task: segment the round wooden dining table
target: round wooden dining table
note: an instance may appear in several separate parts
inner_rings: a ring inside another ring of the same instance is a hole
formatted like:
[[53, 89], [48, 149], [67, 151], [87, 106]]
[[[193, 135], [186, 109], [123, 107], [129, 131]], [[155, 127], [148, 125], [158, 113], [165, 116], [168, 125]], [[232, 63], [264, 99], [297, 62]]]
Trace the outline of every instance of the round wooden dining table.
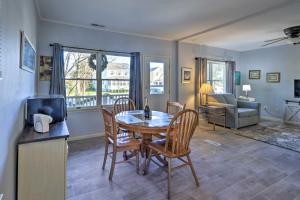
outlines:
[[[149, 155], [149, 152], [147, 146], [152, 140], [152, 136], [161, 133], [166, 133], [170, 122], [173, 116], [167, 113], [158, 111], [151, 111], [151, 116], [149, 119], [145, 119], [143, 110], [133, 110], [131, 111], [126, 111], [118, 113], [115, 117], [116, 123], [117, 123], [119, 128], [124, 129], [128, 131], [136, 133], [140, 133], [142, 138], [142, 148], [146, 155], [146, 159]], [[159, 157], [156, 158], [164, 164], [166, 164], [164, 160], [163, 160]]]
[[158, 111], [151, 111], [151, 116], [149, 119], [145, 119], [143, 110], [133, 110], [131, 111], [124, 111], [119, 113], [115, 116], [116, 122], [119, 126], [121, 128], [132, 131], [133, 132], [138, 132], [142, 134], [143, 135], [149, 135], [156, 134], [164, 132], [166, 132], [169, 124], [173, 116], [167, 113]]

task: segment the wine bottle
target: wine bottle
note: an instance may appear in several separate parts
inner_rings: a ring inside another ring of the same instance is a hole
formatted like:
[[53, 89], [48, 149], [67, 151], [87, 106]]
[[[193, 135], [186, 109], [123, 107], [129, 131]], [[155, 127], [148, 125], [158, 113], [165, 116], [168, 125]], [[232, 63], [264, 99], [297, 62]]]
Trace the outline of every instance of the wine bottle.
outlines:
[[145, 104], [144, 111], [144, 115], [145, 119], [149, 119], [150, 117], [150, 111], [151, 113], [150, 108], [148, 104], [148, 100], [149, 99], [145, 98]]

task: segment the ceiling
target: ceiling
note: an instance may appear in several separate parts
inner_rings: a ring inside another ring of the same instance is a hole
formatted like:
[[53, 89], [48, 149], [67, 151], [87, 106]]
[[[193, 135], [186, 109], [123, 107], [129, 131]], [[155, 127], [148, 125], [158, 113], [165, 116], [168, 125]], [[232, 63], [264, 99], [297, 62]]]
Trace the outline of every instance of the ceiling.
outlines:
[[[180, 40], [188, 42], [241, 51], [260, 48], [264, 40], [270, 39], [283, 36], [282, 30], [287, 27], [295, 25], [300, 25], [300, 0], [189, 0], [124, 0], [120, 1], [106, 0], [36, 0], [37, 5], [41, 19], [61, 23], [86, 27], [91, 27], [90, 24], [95, 23], [106, 26], [105, 30], [135, 35], [172, 40]], [[276, 45], [287, 44], [285, 41]]]

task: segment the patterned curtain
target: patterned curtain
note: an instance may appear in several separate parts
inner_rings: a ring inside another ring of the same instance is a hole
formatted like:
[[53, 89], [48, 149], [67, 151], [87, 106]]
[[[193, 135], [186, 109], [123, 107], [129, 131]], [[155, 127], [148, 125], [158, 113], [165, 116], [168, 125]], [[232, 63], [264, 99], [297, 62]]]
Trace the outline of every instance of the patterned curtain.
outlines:
[[129, 98], [130, 98], [135, 102], [137, 110], [138, 109], [143, 109], [142, 87], [142, 80], [141, 75], [142, 77], [141, 66], [141, 56], [139, 52], [133, 52], [135, 53], [131, 53], [130, 73], [130, 79]]
[[227, 61], [225, 62], [226, 64], [226, 93], [231, 93], [235, 95], [236, 92], [234, 78], [234, 74], [236, 66], [235, 62], [233, 61]]
[[[64, 72], [64, 54], [62, 45], [55, 43], [53, 46], [53, 59], [52, 72], [50, 82], [50, 87], [49, 94], [52, 95], [63, 95], [66, 99], [66, 91], [65, 82], [64, 77], [65, 79]], [[64, 109], [65, 116], [67, 115], [66, 104], [65, 105], [63, 109]]]
[[204, 98], [200, 96], [200, 91], [201, 85], [207, 81], [207, 60], [206, 58], [202, 58], [198, 57], [200, 58], [196, 58], [195, 76], [195, 106], [201, 105], [200, 104], [201, 102], [201, 98]]

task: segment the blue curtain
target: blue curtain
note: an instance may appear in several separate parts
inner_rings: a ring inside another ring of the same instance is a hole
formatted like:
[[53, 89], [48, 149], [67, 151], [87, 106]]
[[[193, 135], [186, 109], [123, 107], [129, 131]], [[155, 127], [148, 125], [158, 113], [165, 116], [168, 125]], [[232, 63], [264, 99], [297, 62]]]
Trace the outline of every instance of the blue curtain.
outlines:
[[200, 94], [200, 89], [202, 85], [202, 84], [207, 82], [207, 60], [208, 59], [199, 57], [197, 58], [196, 59], [195, 76], [195, 97], [195, 106], [203, 105], [204, 103], [205, 96]]
[[137, 110], [138, 109], [143, 109], [142, 87], [142, 80], [141, 75], [142, 77], [141, 70], [141, 56], [139, 52], [133, 52], [135, 53], [131, 53], [130, 73], [130, 79], [129, 98], [130, 98], [135, 102]]
[[[53, 46], [53, 59], [52, 72], [50, 82], [50, 87], [49, 94], [52, 95], [62, 95], [66, 98], [65, 80], [63, 79], [65, 78], [64, 71], [64, 57], [63, 48], [61, 44], [55, 43]], [[66, 103], [63, 109], [66, 117]]]
[[231, 93], [235, 95], [236, 95], [236, 92], [234, 80], [234, 74], [236, 66], [235, 67], [235, 62], [233, 61], [227, 61], [225, 62], [226, 64], [226, 93]]

